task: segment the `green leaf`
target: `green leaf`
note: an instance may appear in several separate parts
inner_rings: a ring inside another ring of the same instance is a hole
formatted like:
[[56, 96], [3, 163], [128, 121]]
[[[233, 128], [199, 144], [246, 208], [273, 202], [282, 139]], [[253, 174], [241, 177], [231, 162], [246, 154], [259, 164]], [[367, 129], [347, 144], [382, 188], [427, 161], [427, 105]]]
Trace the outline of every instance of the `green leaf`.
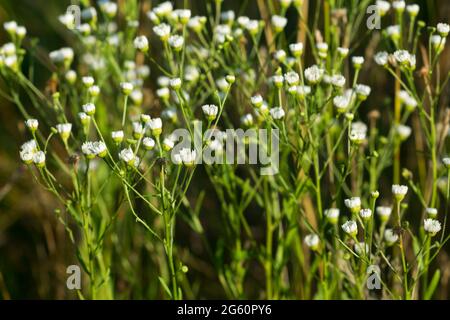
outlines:
[[159, 280], [164, 289], [170, 298], [172, 298], [172, 294], [164, 279], [162, 277], [158, 277]]
[[439, 283], [440, 277], [440, 270], [436, 270], [431, 281], [429, 286], [424, 295], [424, 299], [426, 300], [430, 300], [432, 297]]

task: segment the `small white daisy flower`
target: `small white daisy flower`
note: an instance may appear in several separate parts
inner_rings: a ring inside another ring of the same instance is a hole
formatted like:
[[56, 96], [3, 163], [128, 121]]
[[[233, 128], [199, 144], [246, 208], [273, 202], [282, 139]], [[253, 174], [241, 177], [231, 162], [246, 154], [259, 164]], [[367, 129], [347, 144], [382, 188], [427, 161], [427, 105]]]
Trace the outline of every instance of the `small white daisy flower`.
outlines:
[[36, 119], [29, 119], [25, 121], [26, 128], [27, 127], [31, 132], [35, 132], [38, 128], [39, 124], [39, 121]]
[[384, 238], [388, 245], [392, 245], [398, 241], [399, 237], [400, 236], [396, 233], [395, 233], [393, 229], [386, 229], [384, 233]]
[[322, 79], [324, 74], [324, 70], [317, 66], [318, 65], [314, 65], [304, 70], [305, 77], [308, 82], [312, 84], [316, 84], [320, 82]]
[[344, 203], [347, 208], [349, 208], [352, 213], [357, 213], [360, 211], [361, 207], [361, 199], [358, 197], [351, 197], [353, 198], [346, 199], [345, 198]]
[[336, 224], [338, 221], [340, 213], [340, 210], [337, 208], [332, 208], [325, 210], [325, 212], [324, 213], [329, 223]]
[[278, 120], [282, 119], [285, 115], [285, 112], [282, 107], [277, 107], [270, 109], [270, 113], [272, 117], [274, 120]]
[[384, 206], [380, 206], [376, 208], [376, 212], [382, 222], [384, 222], [388, 221], [390, 216], [392, 212], [392, 208], [390, 207]]
[[278, 15], [273, 15], [271, 19], [272, 26], [273, 26], [276, 32], [280, 32], [284, 29], [288, 22], [286, 18]]
[[320, 239], [318, 235], [316, 234], [308, 234], [304, 239], [305, 244], [312, 250], [317, 250], [319, 249]]
[[83, 105], [82, 108], [85, 113], [90, 116], [93, 116], [95, 114], [96, 108], [94, 104], [93, 103], [90, 103]]
[[355, 221], [351, 220], [350, 220], [346, 222], [341, 226], [344, 232], [349, 235], [352, 236], [356, 236], [358, 231], [357, 223]]
[[424, 220], [424, 230], [431, 236], [435, 236], [441, 229], [441, 223], [437, 220], [429, 218]]
[[143, 36], [139, 36], [134, 39], [134, 47], [138, 50], [145, 53], [146, 52], [149, 50], [149, 42], [147, 38], [148, 37], [141, 35]]
[[214, 105], [203, 105], [202, 108], [202, 110], [208, 120], [211, 121], [215, 120], [217, 116], [219, 110], [218, 106]]
[[46, 156], [44, 152], [42, 151], [37, 151], [33, 156], [33, 162], [37, 167], [41, 168], [45, 166], [46, 158]]
[[406, 195], [408, 191], [408, 187], [404, 185], [392, 185], [392, 192], [396, 200], [399, 201], [403, 200]]

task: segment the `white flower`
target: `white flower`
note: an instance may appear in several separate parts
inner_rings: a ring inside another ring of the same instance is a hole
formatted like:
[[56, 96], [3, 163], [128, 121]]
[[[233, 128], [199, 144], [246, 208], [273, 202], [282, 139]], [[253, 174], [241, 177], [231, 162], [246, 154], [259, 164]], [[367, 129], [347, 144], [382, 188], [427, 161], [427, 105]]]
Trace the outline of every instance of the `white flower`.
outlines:
[[450, 157], [446, 157], [442, 159], [442, 161], [444, 165], [447, 169], [450, 169]]
[[370, 250], [369, 249], [369, 245], [363, 242], [359, 242], [354, 244], [354, 250], [356, 253], [357, 254], [361, 256], [362, 255], [366, 255], [368, 254]]
[[117, 13], [117, 11], [118, 7], [116, 3], [108, 1], [104, 2], [103, 1], [100, 5], [100, 8], [108, 17], [113, 18]]
[[274, 27], [275, 31], [280, 32], [284, 29], [287, 24], [287, 19], [284, 17], [277, 15], [273, 15], [271, 19], [271, 22]]
[[304, 47], [303, 43], [299, 42], [300, 43], [294, 43], [289, 45], [289, 50], [290, 48], [291, 54], [295, 57], [300, 57], [302, 55], [304, 48]]
[[343, 88], [346, 82], [346, 81], [345, 77], [342, 75], [333, 75], [330, 80], [331, 80], [331, 84], [336, 87]]
[[71, 133], [72, 129], [72, 124], [70, 123], [64, 123], [62, 124], [57, 124], [56, 127], [57, 130], [63, 140], [67, 140], [69, 137]]
[[260, 26], [260, 22], [257, 20], [250, 20], [246, 23], [245, 27], [247, 31], [251, 34], [256, 34], [258, 31]]
[[190, 82], [194, 82], [198, 80], [200, 76], [200, 73], [198, 69], [194, 66], [191, 65], [186, 67], [184, 77], [185, 80]]
[[162, 146], [163, 150], [168, 151], [172, 149], [175, 145], [175, 141], [174, 137], [170, 136], [163, 140], [163, 142]]
[[352, 61], [353, 65], [355, 68], [359, 68], [363, 65], [364, 61], [364, 57], [360, 56], [354, 56], [353, 58], [352, 56]]
[[16, 47], [14, 43], [9, 42], [9, 43], [4, 44], [0, 49], [0, 53], [1, 53], [6, 56], [12, 56], [16, 54]]
[[184, 24], [188, 23], [191, 17], [191, 10], [187, 9], [176, 9], [175, 12], [179, 21]]
[[437, 220], [429, 218], [424, 220], [424, 230], [432, 236], [436, 235], [441, 229], [441, 223]]
[[139, 106], [143, 101], [144, 96], [142, 91], [138, 89], [136, 89], [131, 92], [130, 97], [133, 103], [137, 106]]
[[130, 95], [134, 88], [133, 84], [129, 82], [121, 82], [120, 85], [122, 93], [127, 96]]
[[25, 124], [28, 129], [33, 132], [36, 131], [39, 125], [39, 121], [36, 119], [29, 119], [25, 121]]
[[66, 28], [70, 29], [74, 29], [75, 27], [75, 19], [76, 19], [74, 15], [70, 13], [65, 13], [67, 14], [61, 15], [58, 18], [58, 19], [62, 25], [63, 24]]
[[152, 133], [154, 136], [158, 136], [161, 134], [162, 130], [162, 122], [161, 118], [152, 118], [147, 124], [147, 126], [151, 129]]
[[219, 108], [215, 105], [203, 105], [202, 108], [202, 110], [205, 115], [209, 121], [215, 120], [219, 110]]
[[321, 81], [322, 78], [324, 74], [324, 70], [317, 66], [318, 65], [314, 65], [310, 67], [306, 69], [305, 69], [304, 73], [307, 80], [309, 82], [312, 84], [316, 84]]
[[389, 54], [387, 52], [383, 51], [375, 54], [374, 59], [377, 64], [381, 66], [386, 66], [388, 63]]
[[61, 48], [61, 49], [50, 52], [49, 56], [53, 63], [57, 64], [58, 65], [65, 64], [66, 66], [70, 65], [73, 60], [74, 56], [74, 52], [72, 48], [71, 48], [65, 47], [67, 48]]
[[139, 122], [134, 122], [132, 123], [133, 131], [133, 135], [135, 138], [136, 139], [140, 139], [145, 134], [145, 130], [146, 128]]
[[391, 25], [393, 26], [389, 26], [386, 28], [386, 32], [389, 37], [395, 40], [399, 38], [400, 36], [401, 29], [399, 25]]
[[411, 135], [412, 129], [408, 126], [403, 125], [399, 124], [401, 125], [397, 125], [396, 130], [396, 132], [401, 140], [403, 141], [407, 139]]
[[81, 112], [77, 114], [79, 115], [78, 116], [80, 120], [80, 121], [83, 125], [88, 124], [91, 118], [91, 117], [86, 114], [87, 113]]
[[196, 32], [198, 32], [202, 31], [204, 24], [205, 26], [206, 21], [206, 17], [195, 16], [190, 19], [187, 25], [188, 27]]
[[135, 155], [132, 149], [131, 148], [127, 148], [120, 151], [119, 156], [120, 160], [121, 160], [130, 165], [132, 165], [135, 159]]
[[329, 47], [327, 43], [323, 42], [320, 42], [316, 44], [316, 48], [317, 48], [319, 52], [323, 53], [327, 53], [328, 51], [328, 47]]
[[259, 94], [256, 95], [251, 97], [251, 101], [252, 105], [256, 107], [257, 108], [261, 107], [264, 101], [262, 96]]
[[146, 150], [152, 150], [155, 146], [155, 142], [152, 138], [148, 137], [147, 137], [145, 138], [144, 138], [142, 142], [144, 147], [145, 147]]
[[286, 59], [287, 54], [286, 53], [284, 50], [277, 50], [274, 54], [274, 58], [279, 62], [284, 62]]
[[22, 145], [20, 149], [20, 157], [23, 162], [28, 165], [32, 164], [34, 155], [37, 151], [37, 144], [35, 140], [30, 140]]
[[21, 146], [21, 151], [25, 151], [32, 152], [32, 153], [36, 152], [38, 148], [35, 140], [31, 140], [26, 142]]
[[44, 152], [42, 151], [37, 151], [33, 156], [33, 163], [38, 167], [43, 167], [45, 166], [46, 156]]
[[156, 92], [157, 96], [162, 99], [168, 99], [170, 96], [170, 90], [166, 87], [165, 87], [158, 89]]
[[173, 35], [169, 37], [168, 41], [170, 46], [176, 51], [180, 51], [183, 47], [184, 43], [184, 38], [181, 36], [177, 35]]
[[305, 244], [311, 249], [313, 250], [317, 250], [319, 248], [320, 240], [319, 236], [316, 234], [308, 234], [304, 239]]
[[386, 222], [389, 218], [392, 212], [392, 207], [380, 206], [376, 208], [376, 211], [378, 215], [379, 216], [381, 221]]
[[15, 34], [17, 30], [18, 25], [16, 21], [8, 21], [3, 24], [4, 29], [10, 34]]
[[171, 79], [169, 83], [171, 88], [175, 90], [181, 89], [180, 88], [182, 84], [182, 80], [179, 78], [173, 78], [175, 79]]
[[74, 84], [77, 78], [77, 73], [73, 70], [68, 70], [65, 74], [65, 78], [68, 82], [70, 84]]
[[171, 30], [171, 27], [168, 25], [164, 23], [158, 25], [153, 28], [153, 30], [157, 36], [159, 36], [161, 40], [165, 41], [166, 40], [169, 38]]
[[408, 191], [408, 187], [404, 185], [392, 185], [392, 192], [397, 201], [400, 201], [404, 198]]
[[292, 85], [290, 86], [296, 85], [298, 84], [300, 79], [299, 74], [293, 71], [289, 72], [284, 75], [284, 78], [288, 85]]
[[420, 10], [420, 6], [416, 4], [410, 4], [412, 5], [407, 5], [406, 9], [409, 14], [413, 17], [416, 17], [418, 14]]
[[395, 233], [393, 229], [386, 229], [384, 233], [384, 238], [388, 245], [391, 245], [397, 242], [399, 238], [399, 235], [396, 233]]
[[416, 108], [418, 104], [416, 100], [411, 96], [409, 94], [407, 91], [401, 90], [399, 93], [399, 97], [401, 102], [405, 104], [408, 108], [410, 110], [412, 110]]
[[253, 117], [251, 113], [250, 115], [249, 113], [241, 117], [241, 123], [246, 126], [248, 127], [252, 125], [254, 120], [253, 121]]
[[333, 98], [333, 103], [336, 108], [338, 113], [344, 113], [348, 108], [350, 104], [350, 99], [346, 96], [337, 96]]
[[88, 141], [88, 142], [83, 143], [81, 148], [83, 153], [88, 159], [92, 159], [96, 156], [102, 157], [102, 158], [106, 156], [107, 152], [107, 148], [105, 144], [101, 141], [93, 142]]
[[299, 97], [303, 98], [307, 95], [311, 93], [311, 87], [307, 86], [299, 86], [295, 87], [297, 88], [297, 93], [299, 96]]
[[276, 107], [271, 109], [270, 108], [270, 113], [273, 119], [278, 120], [282, 119], [285, 115], [285, 112], [282, 107]]
[[390, 3], [387, 1], [377, 0], [376, 3], [377, 8], [380, 15], [380, 16], [384, 16], [390, 9]]
[[83, 105], [82, 108], [84, 112], [88, 115], [93, 116], [95, 113], [96, 108], [94, 104], [93, 103], [90, 103]]
[[114, 142], [119, 143], [121, 143], [123, 141], [124, 137], [124, 132], [122, 131], [113, 131], [112, 133], [111, 131], [111, 136]]
[[369, 96], [371, 92], [371, 88], [369, 86], [360, 84], [357, 84], [355, 88], [355, 93], [356, 91], [357, 96], [360, 100], [364, 100]]
[[359, 212], [361, 207], [361, 199], [358, 197], [353, 197], [349, 199], [345, 199], [344, 202], [345, 206], [355, 213]]
[[350, 134], [349, 138], [353, 143], [360, 144], [364, 142], [365, 139], [366, 141], [366, 131], [356, 129], [352, 129], [351, 131], [350, 129]]
[[358, 231], [357, 224], [355, 221], [351, 220], [350, 220], [346, 222], [341, 226], [344, 232], [352, 236], [356, 236], [356, 235]]
[[410, 54], [408, 51], [404, 50], [398, 50], [394, 52], [394, 57], [397, 62], [401, 65], [404, 66], [408, 66], [412, 67], [415, 66], [415, 56]]
[[246, 16], [239, 16], [237, 20], [237, 24], [238, 23], [240, 27], [245, 27], [246, 25], [250, 20], [251, 19]]
[[22, 39], [26, 36], [27, 32], [27, 29], [23, 26], [18, 26], [16, 30], [16, 34], [18, 37], [18, 38]]
[[442, 51], [445, 47], [446, 42], [446, 38], [439, 35], [433, 35], [431, 38], [431, 44], [432, 44], [434, 49], [438, 52]]
[[271, 80], [275, 86], [279, 88], [283, 85], [284, 77], [281, 75], [276, 75], [272, 76]]
[[134, 47], [138, 50], [142, 52], [147, 52], [149, 48], [149, 43], [147, 37], [142, 35], [143, 36], [139, 36], [134, 39]]
[[450, 25], [446, 23], [438, 23], [437, 26], [437, 30], [439, 34], [443, 37], [447, 37], [450, 31]]
[[361, 218], [364, 220], [368, 220], [372, 215], [372, 210], [370, 209], [361, 209], [359, 213]]
[[347, 48], [342, 47], [338, 47], [337, 49], [338, 53], [339, 54], [341, 58], [345, 58], [348, 54], [349, 53], [349, 49]]
[[406, 5], [405, 1], [401, 0], [397, 1], [393, 1], [392, 6], [397, 12], [403, 12], [405, 9]]
[[235, 12], [231, 10], [229, 10], [221, 13], [221, 19], [225, 22], [231, 22], [235, 20]]
[[93, 84], [94, 86], [95, 81], [93, 77], [89, 76], [84, 76], [86, 77], [82, 77], [82, 81], [85, 87], [88, 88], [92, 86]]
[[179, 153], [182, 161], [184, 165], [188, 166], [188, 167], [193, 165], [194, 164], [197, 157], [197, 154], [195, 150], [192, 150], [188, 148], [182, 148]]
[[438, 213], [438, 210], [435, 208], [428, 208], [427, 207], [426, 212], [430, 218], [436, 218]]
[[93, 97], [97, 97], [98, 96], [100, 92], [100, 88], [96, 85], [94, 85], [88, 89], [89, 94]]
[[156, 14], [160, 17], [165, 17], [169, 15], [173, 10], [173, 6], [171, 2], [169, 1], [167, 1], [160, 4], [153, 9], [155, 13]]
[[325, 212], [324, 213], [327, 219], [330, 223], [334, 224], [338, 222], [338, 219], [340, 214], [340, 210], [337, 208], [332, 208], [325, 210]]

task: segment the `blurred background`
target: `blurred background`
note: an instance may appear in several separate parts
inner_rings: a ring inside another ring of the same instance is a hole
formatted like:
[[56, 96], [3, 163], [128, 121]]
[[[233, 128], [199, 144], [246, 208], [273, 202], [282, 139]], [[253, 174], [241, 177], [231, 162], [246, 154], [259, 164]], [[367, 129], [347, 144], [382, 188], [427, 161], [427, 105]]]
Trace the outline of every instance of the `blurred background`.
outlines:
[[[22, 118], [16, 107], [0, 97], [0, 299], [57, 299], [76, 298], [67, 292], [65, 285], [67, 265], [76, 263], [72, 247], [63, 227], [53, 213], [57, 205], [53, 197], [36, 184], [21, 163], [18, 155], [19, 143], [25, 141], [27, 137]], [[0, 26], [6, 21], [15, 20], [28, 29], [28, 38], [39, 38], [39, 54], [45, 55], [50, 51], [67, 45], [68, 34], [64, 27], [56, 19], [72, 2], [63, 0], [0, 0]], [[450, 12], [450, 0], [416, 0], [421, 7], [420, 18], [430, 25], [434, 25], [438, 22], [449, 22]], [[194, 271], [193, 275], [204, 288], [204, 297], [213, 298], [223, 298], [223, 293], [213, 275], [214, 271], [205, 261], [191, 261]], [[390, 79], [385, 73], [367, 72], [362, 74], [361, 82], [370, 85], [374, 91], [372, 97], [381, 101], [370, 101], [374, 105], [386, 103], [383, 99], [392, 94], [393, 86], [389, 84]], [[225, 9], [234, 9], [237, 13], [256, 18], [260, 18], [254, 0], [228, 0], [223, 3]], [[180, 221], [177, 231], [177, 239], [184, 239], [186, 250], [195, 250], [200, 245], [200, 240], [192, 236], [190, 229]], [[39, 88], [43, 88], [51, 73], [43, 66], [36, 66], [36, 82]], [[448, 250], [440, 255], [438, 265], [443, 266], [443, 283], [448, 284], [449, 273]], [[195, 15], [205, 12], [204, 1], [192, 0], [188, 2]], [[211, 214], [210, 221], [202, 221], [209, 228], [212, 238], [215, 229], [220, 228], [220, 222]], [[127, 283], [120, 283], [120, 278], [116, 284], [119, 289], [123, 287], [124, 298], [141, 298], [149, 295], [130, 294], [126, 292]], [[450, 57], [447, 46], [442, 65], [442, 70], [450, 70]], [[415, 153], [414, 144], [406, 144], [402, 153], [406, 155]], [[7, 36], [2, 28], [0, 32], [0, 44], [7, 42]], [[445, 284], [438, 297], [447, 298], [448, 288]], [[145, 255], [144, 260], [138, 262], [145, 270]], [[0, 87], [6, 85], [0, 82]]]

